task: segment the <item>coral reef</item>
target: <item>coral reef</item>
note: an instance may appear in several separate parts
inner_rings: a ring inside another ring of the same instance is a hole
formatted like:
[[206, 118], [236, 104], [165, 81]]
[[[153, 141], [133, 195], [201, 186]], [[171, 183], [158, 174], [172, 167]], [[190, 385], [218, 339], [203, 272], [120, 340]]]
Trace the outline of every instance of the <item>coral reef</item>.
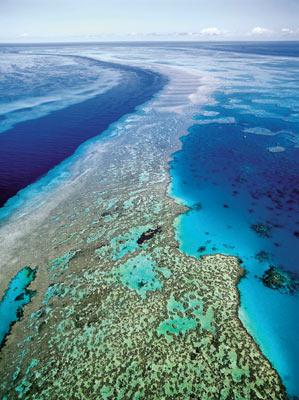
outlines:
[[256, 232], [259, 236], [267, 238], [269, 238], [271, 234], [271, 227], [265, 224], [261, 223], [256, 223], [258, 224], [253, 224], [251, 225], [251, 229]]
[[[49, 399], [109, 399], [113, 400], [130, 399], [164, 400], [179, 399], [263, 399], [282, 400], [287, 398], [279, 377], [238, 319], [239, 295], [236, 286], [243, 273], [236, 258], [222, 255], [204, 256], [199, 260], [185, 255], [178, 248], [173, 225], [176, 217], [186, 209], [167, 196], [169, 182], [168, 163], [170, 156], [179, 147], [179, 137], [185, 132], [194, 111], [186, 109], [180, 114], [166, 111], [170, 101], [157, 100], [162, 111], [149, 105], [136, 115], [128, 117], [112, 128], [112, 135], [98, 145], [94, 144], [85, 161], [84, 156], [78, 168], [80, 174], [71, 184], [63, 186], [66, 193], [52, 192], [44, 203], [42, 217], [35, 211], [33, 216], [23, 216], [23, 225], [31, 227], [26, 232], [26, 240], [14, 241], [12, 248], [6, 245], [0, 249], [6, 257], [0, 266], [5, 273], [0, 284], [0, 293], [21, 265], [40, 265], [34, 283], [38, 293], [25, 308], [23, 318], [14, 325], [5, 346], [1, 349], [0, 370], [0, 396], [4, 399], [40, 400]], [[195, 87], [194, 78], [179, 70], [176, 90]], [[60, 199], [51, 209], [53, 198]], [[5, 267], [8, 259], [10, 267], [9, 272]]]
[[270, 267], [266, 270], [261, 279], [264, 285], [272, 289], [278, 290], [283, 293], [294, 294], [298, 290], [299, 284], [298, 279], [290, 273], [279, 268], [274, 266], [268, 266]]

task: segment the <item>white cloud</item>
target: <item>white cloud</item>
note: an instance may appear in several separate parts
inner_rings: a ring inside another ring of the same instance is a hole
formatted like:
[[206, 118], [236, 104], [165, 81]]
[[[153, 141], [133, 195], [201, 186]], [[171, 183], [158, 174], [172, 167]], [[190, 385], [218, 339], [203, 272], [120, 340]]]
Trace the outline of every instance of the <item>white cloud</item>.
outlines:
[[291, 29], [289, 28], [282, 28], [281, 31], [282, 34], [285, 35], [291, 35], [295, 32]]
[[256, 35], [266, 35], [272, 33], [272, 31], [268, 29], [263, 27], [258, 26], [254, 28], [253, 28], [251, 32], [251, 34]]
[[218, 36], [224, 33], [224, 32], [219, 29], [216, 27], [210, 27], [206, 28], [203, 28], [200, 32], [201, 35], [212, 36]]
[[30, 35], [27, 33], [23, 33], [19, 35], [19, 37], [24, 38], [28, 37]]

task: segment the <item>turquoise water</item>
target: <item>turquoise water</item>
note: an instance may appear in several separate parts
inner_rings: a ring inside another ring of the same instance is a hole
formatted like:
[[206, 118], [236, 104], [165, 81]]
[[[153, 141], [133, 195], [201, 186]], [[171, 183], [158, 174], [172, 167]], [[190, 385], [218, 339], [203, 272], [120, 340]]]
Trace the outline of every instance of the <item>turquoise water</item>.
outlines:
[[[123, 264], [115, 270], [116, 276], [119, 276], [120, 280], [124, 286], [126, 286], [135, 291], [144, 299], [145, 299], [148, 291], [152, 291], [159, 290], [163, 287], [163, 285], [158, 276], [157, 272], [164, 272], [164, 269], [159, 268], [151, 257], [147, 255], [140, 254], [135, 257], [128, 260]], [[165, 269], [165, 273], [168, 274], [169, 271]]]
[[9, 284], [7, 289], [0, 303], [0, 349], [3, 345], [6, 337], [8, 335], [12, 325], [19, 319], [21, 318], [22, 314], [23, 307], [30, 302], [32, 297], [36, 293], [33, 291], [28, 289], [28, 287], [35, 278], [37, 270], [26, 266], [19, 271], [12, 279]]
[[[283, 60], [275, 65], [275, 79], [267, 77], [267, 69], [273, 68], [269, 61], [261, 59], [256, 68], [265, 71], [264, 81], [255, 84], [255, 75], [248, 76], [251, 85], [244, 86], [244, 77], [215, 94], [215, 103], [196, 115], [194, 124], [189, 130], [189, 134], [182, 139], [182, 150], [174, 154], [171, 164], [172, 187], [171, 194], [191, 209], [178, 218], [177, 225], [177, 235], [182, 251], [196, 257], [206, 254], [221, 253], [240, 257], [247, 272], [246, 276], [239, 284], [241, 296], [240, 318], [279, 373], [290, 395], [299, 395], [298, 369], [299, 349], [298, 339], [299, 325], [299, 295], [282, 293], [264, 286], [261, 278], [270, 265], [275, 265], [298, 276], [299, 185], [298, 136], [299, 121], [298, 117], [299, 99], [297, 89], [299, 81], [299, 62]], [[264, 229], [264, 234], [253, 229], [260, 224]]]

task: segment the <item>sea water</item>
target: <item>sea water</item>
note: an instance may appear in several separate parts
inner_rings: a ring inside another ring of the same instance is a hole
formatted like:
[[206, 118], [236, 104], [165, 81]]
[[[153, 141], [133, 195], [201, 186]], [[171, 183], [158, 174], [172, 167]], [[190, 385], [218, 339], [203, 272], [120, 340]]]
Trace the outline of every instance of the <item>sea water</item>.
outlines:
[[2, 298], [0, 302], [0, 348], [3, 346], [5, 339], [9, 332], [12, 326], [21, 316], [23, 312], [23, 307], [31, 301], [31, 299], [35, 293], [35, 291], [29, 290], [28, 287], [35, 278], [36, 274], [36, 270], [29, 267], [23, 267], [11, 280], [5, 293]]
[[[0, 81], [0, 90], [3, 94], [0, 98], [0, 208], [21, 190], [45, 175], [56, 166], [74, 154], [81, 144], [103, 132], [111, 124], [127, 113], [134, 111], [135, 107], [149, 100], [165, 84], [165, 79], [159, 74], [133, 67], [101, 62], [87, 57], [58, 54], [38, 54], [42, 50], [37, 48], [26, 54], [15, 53], [9, 48], [4, 47], [0, 52], [0, 70], [5, 71]], [[6, 217], [15, 206], [20, 203], [20, 194], [0, 212], [2, 217]], [[50, 180], [55, 179], [52, 172]], [[46, 178], [45, 186], [50, 182]]]
[[[270, 265], [276, 266], [295, 274], [299, 273], [298, 259], [299, 201], [299, 113], [299, 61], [290, 59], [273, 60], [257, 58], [255, 62], [257, 76], [262, 68], [265, 74], [264, 80], [258, 82], [251, 64], [250, 73], [232, 81], [215, 94], [215, 103], [205, 108], [195, 116], [194, 124], [189, 130], [189, 134], [182, 139], [182, 149], [174, 155], [171, 164], [172, 187], [170, 193], [191, 209], [178, 218], [177, 225], [177, 235], [181, 250], [195, 257], [220, 253], [240, 257], [247, 272], [239, 285], [241, 296], [240, 318], [278, 372], [291, 395], [299, 395], [298, 367], [299, 351], [298, 333], [299, 329], [299, 294], [283, 293], [265, 286], [261, 278]], [[257, 226], [263, 227], [265, 231], [258, 231]]]
[[[113, 60], [117, 59], [126, 64], [135, 63], [165, 64], [189, 69], [203, 74], [203, 85], [211, 92], [210, 84], [218, 88], [213, 103], [203, 109], [199, 106], [188, 136], [184, 137], [182, 150], [174, 155], [171, 165], [172, 195], [191, 208], [176, 221], [176, 232], [182, 251], [197, 257], [207, 254], [219, 253], [240, 256], [247, 273], [239, 285], [241, 296], [240, 317], [246, 327], [280, 375], [290, 394], [299, 395], [296, 361], [299, 355], [297, 335], [298, 329], [298, 294], [288, 294], [266, 287], [261, 279], [270, 264], [298, 274], [296, 246], [298, 247], [298, 137], [299, 103], [298, 90], [299, 76], [298, 45], [294, 43], [250, 44], [246, 43], [206, 44], [183, 43], [97, 45], [92, 48], [74, 45], [70, 52], [86, 54], [92, 52], [104, 58]], [[113, 77], [108, 90], [103, 83], [102, 93], [95, 93], [95, 85], [100, 84], [95, 77], [103, 66], [98, 64], [99, 69], [84, 82], [86, 70], [81, 74], [82, 86], [74, 93], [69, 91], [80, 71], [75, 68], [74, 81], [55, 78], [48, 88], [60, 81], [66, 90], [60, 98], [61, 90], [54, 89], [54, 107], [50, 100], [45, 108], [34, 105], [40, 100], [33, 97], [31, 110], [12, 98], [15, 110], [4, 109], [6, 114], [3, 132], [16, 133], [22, 124], [33, 123], [36, 128], [31, 143], [38, 142], [38, 133], [46, 129], [47, 137], [51, 142], [51, 131], [47, 126], [59, 129], [59, 121], [65, 127], [70, 123], [69, 137], [63, 143], [60, 161], [66, 159], [85, 140], [100, 133], [99, 121], [93, 117], [102, 107], [94, 107], [93, 99], [103, 95], [99, 105], [104, 105], [110, 91], [114, 91], [111, 102], [123, 95], [125, 104], [131, 97], [132, 103], [129, 108], [120, 107], [113, 116], [107, 107], [108, 118], [116, 119], [124, 112], [133, 111], [135, 105], [150, 98], [162, 85], [144, 71], [144, 77], [137, 86], [140, 96], [136, 99], [133, 92], [125, 93], [141, 70], [131, 70], [131, 81], [125, 71], [121, 71], [122, 93]], [[63, 169], [62, 163], [39, 182], [44, 182], [43, 191], [58, 176], [57, 171]], [[22, 150], [16, 140], [11, 147], [19, 150], [12, 159], [20, 172]], [[64, 151], [72, 141], [72, 125], [76, 137], [84, 136], [69, 151]], [[91, 119], [94, 124], [85, 137], [86, 123]], [[37, 47], [30, 50], [31, 54], [48, 51], [45, 47], [41, 49]], [[70, 122], [75, 112], [79, 114], [80, 124]], [[35, 82], [34, 74], [30, 75], [24, 94], [30, 89], [30, 79]], [[257, 234], [256, 226], [264, 226], [266, 234]], [[106, 65], [114, 75], [120, 68]], [[25, 125], [25, 130], [30, 138], [32, 125]], [[51, 52], [59, 53], [64, 51], [52, 46]], [[75, 58], [65, 58], [64, 63], [73, 62]], [[16, 138], [22, 138], [20, 129]], [[72, 156], [65, 161], [71, 164]], [[56, 57], [51, 67], [59, 61]], [[46, 62], [51, 64], [50, 56]], [[25, 97], [24, 104], [29, 105]], [[9, 202], [14, 203], [15, 196]], [[11, 53], [11, 48], [4, 51]], [[58, 159], [51, 166], [58, 164]]]

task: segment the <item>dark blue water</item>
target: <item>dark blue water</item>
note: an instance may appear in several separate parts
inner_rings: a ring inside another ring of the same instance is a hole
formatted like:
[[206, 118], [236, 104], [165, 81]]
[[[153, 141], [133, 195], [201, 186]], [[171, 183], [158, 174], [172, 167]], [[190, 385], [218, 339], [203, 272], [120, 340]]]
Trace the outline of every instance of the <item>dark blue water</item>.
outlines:
[[122, 77], [120, 82], [110, 90], [85, 101], [51, 113], [40, 118], [19, 123], [12, 128], [0, 134], [0, 207], [4, 205], [7, 200], [12, 197], [20, 190], [38, 179], [59, 163], [75, 152], [79, 145], [102, 132], [112, 123], [127, 113], [133, 112], [135, 107], [147, 101], [165, 85], [165, 78], [153, 72], [132, 67], [115, 65], [110, 63], [98, 63], [103, 67], [116, 68], [122, 71]]

